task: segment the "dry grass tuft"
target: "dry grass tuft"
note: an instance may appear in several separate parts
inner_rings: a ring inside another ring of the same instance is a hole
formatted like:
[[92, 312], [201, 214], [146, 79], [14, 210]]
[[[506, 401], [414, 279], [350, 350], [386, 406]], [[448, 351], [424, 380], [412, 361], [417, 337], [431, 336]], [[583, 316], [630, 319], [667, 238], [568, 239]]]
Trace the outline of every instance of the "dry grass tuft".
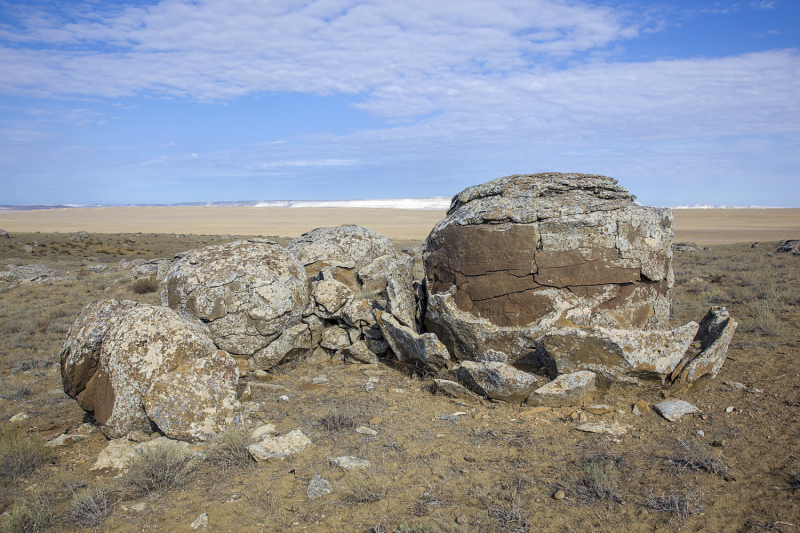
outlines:
[[648, 508], [657, 512], [669, 513], [672, 515], [672, 519], [681, 524], [685, 524], [690, 517], [701, 513], [703, 509], [695, 490], [690, 490], [683, 492], [678, 492], [674, 491], [667, 495], [655, 496], [651, 490], [645, 500], [645, 504]]
[[85, 491], [81, 494], [75, 497], [66, 514], [66, 518], [70, 525], [80, 528], [88, 528], [98, 526], [111, 512], [115, 503], [115, 495], [110, 489], [103, 487], [96, 487]]
[[54, 518], [50, 511], [51, 506], [50, 502], [39, 496], [35, 496], [26, 499], [26, 501], [17, 502], [12, 509], [3, 514], [0, 518], [0, 532], [5, 533], [42, 533], [50, 530], [54, 522]]
[[216, 440], [211, 444], [206, 455], [206, 460], [215, 467], [220, 467], [224, 470], [245, 470], [257, 465], [247, 449], [250, 443], [249, 431], [242, 429], [234, 429], [218, 435]]
[[374, 503], [382, 500], [388, 491], [388, 484], [387, 480], [381, 477], [366, 476], [359, 473], [351, 476], [345, 481], [345, 491], [342, 500], [348, 503]]
[[352, 428], [357, 426], [357, 422], [353, 416], [349, 414], [343, 413], [337, 410], [332, 410], [318, 420], [318, 424], [327, 431], [334, 432], [338, 432]]
[[132, 461], [129, 471], [121, 480], [121, 486], [126, 495], [133, 498], [140, 496], [158, 492], [164, 492], [184, 486], [190, 479], [194, 472], [194, 466], [191, 462], [191, 457], [183, 450], [168, 446], [160, 446], [147, 449]]
[[37, 435], [25, 435], [19, 427], [7, 426], [0, 430], [0, 481], [11, 481], [17, 478], [31, 476], [40, 468], [49, 462], [51, 451]]
[[134, 293], [139, 294], [147, 294], [156, 292], [159, 290], [159, 286], [158, 281], [152, 278], [141, 278], [132, 283], [132, 289]]
[[675, 466], [681, 472], [686, 470], [701, 471], [724, 477], [728, 474], [728, 468], [721, 456], [721, 452], [716, 454], [700, 442], [692, 441], [688, 442], [679, 439], [678, 441], [682, 454], [666, 458], [669, 465]]

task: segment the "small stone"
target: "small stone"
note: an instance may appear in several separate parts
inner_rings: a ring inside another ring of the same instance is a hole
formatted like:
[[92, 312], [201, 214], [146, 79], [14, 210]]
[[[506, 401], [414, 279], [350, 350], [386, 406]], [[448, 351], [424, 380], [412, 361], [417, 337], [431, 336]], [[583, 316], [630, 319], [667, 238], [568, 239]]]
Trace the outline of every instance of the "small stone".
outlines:
[[279, 397], [279, 400], [284, 401], [288, 401], [289, 399], [290, 398], [286, 395], [283, 395]]
[[617, 423], [617, 422], [610, 424], [603, 422], [596, 423], [586, 423], [576, 428], [578, 431], [602, 434], [608, 434], [614, 436], [620, 436], [625, 435], [632, 426]]
[[369, 424], [375, 426], [373, 425], [378, 425], [382, 423], [383, 421], [384, 420], [380, 417], [373, 417], [373, 418], [369, 420]]
[[698, 436], [703, 437], [705, 436], [705, 434], [703, 430], [698, 430], [697, 433]]
[[457, 524], [462, 525], [466, 525], [470, 522], [469, 521], [468, 517], [465, 515], [460, 515], [455, 520]]
[[76, 442], [84, 438], [81, 436], [63, 434], [45, 443], [46, 447], [67, 447], [72, 445]]
[[476, 462], [476, 458], [471, 456], [464, 456], [464, 460], [467, 462], [472, 463]]
[[195, 530], [207, 528], [208, 524], [208, 518], [207, 513], [203, 513], [192, 523], [190, 527]]
[[553, 407], [557, 407], [578, 405], [591, 400], [596, 390], [596, 374], [589, 371], [579, 371], [561, 375], [534, 391], [527, 399], [528, 405], [535, 405]]
[[596, 415], [600, 415], [605, 414], [612, 411], [613, 409], [611, 406], [603, 404], [599, 404], [595, 405], [592, 405], [585, 407], [585, 410], [592, 414]]
[[307, 488], [307, 495], [309, 500], [317, 499], [332, 492], [332, 486], [328, 481], [317, 474], [311, 480]]
[[342, 456], [333, 459], [333, 463], [338, 467], [347, 470], [352, 469], [356, 469], [367, 468], [371, 466], [370, 462], [364, 459], [352, 456]]
[[371, 436], [377, 435], [377, 431], [365, 426], [359, 426], [356, 430], [357, 433], [362, 434], [369, 435], [373, 435]]
[[562, 490], [558, 490], [552, 496], [554, 500], [564, 500], [566, 496], [565, 492]]
[[20, 412], [10, 418], [9, 421], [12, 422], [17, 423], [15, 422], [20, 422], [29, 418], [27, 414], [23, 412]]
[[734, 406], [730, 406], [725, 409], [726, 414], [727, 413], [732, 413], [735, 409], [735, 407]]
[[633, 405], [632, 412], [635, 415], [639, 416], [650, 413], [650, 409], [647, 403], [643, 400], [639, 400]]
[[323, 375], [319, 375], [319, 376], [314, 377], [311, 382], [314, 384], [321, 384], [329, 382], [327, 376]]
[[265, 438], [270, 435], [275, 435], [276, 431], [274, 424], [269, 423], [260, 426], [252, 430], [251, 435], [251, 439], [255, 441], [263, 440]]
[[265, 371], [263, 370], [256, 370], [251, 374], [257, 381], [262, 382], [270, 381], [273, 379], [271, 375]]
[[687, 414], [695, 413], [699, 412], [699, 409], [691, 404], [682, 400], [674, 399], [668, 399], [659, 403], [654, 406], [657, 412], [670, 422], [675, 422]]
[[715, 440], [711, 443], [712, 448], [713, 447], [717, 447], [721, 448], [724, 447], [725, 441]]
[[282, 436], [274, 437], [270, 436], [266, 438], [260, 443], [249, 446], [248, 450], [255, 460], [260, 463], [264, 462], [277, 458], [282, 458], [288, 455], [301, 452], [312, 442], [299, 430], [294, 430]]
[[734, 381], [725, 381], [725, 384], [730, 387], [734, 389], [740, 390], [744, 390], [748, 388], [747, 387], [746, 385], [742, 383]]

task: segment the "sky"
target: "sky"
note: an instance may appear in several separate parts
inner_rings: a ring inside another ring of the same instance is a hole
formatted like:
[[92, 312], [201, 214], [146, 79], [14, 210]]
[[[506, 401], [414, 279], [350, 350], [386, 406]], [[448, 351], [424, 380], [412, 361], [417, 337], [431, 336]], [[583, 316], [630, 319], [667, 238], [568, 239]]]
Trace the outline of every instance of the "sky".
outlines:
[[503, 176], [539, 172], [577, 172], [615, 177], [645, 205], [719, 204], [800, 207], [800, 3], [795, 0], [717, 1], [439, 0], [172, 0], [139, 2], [4, 0], [0, 5], [0, 204], [124, 204], [267, 200], [330, 200], [451, 196], [469, 186]]

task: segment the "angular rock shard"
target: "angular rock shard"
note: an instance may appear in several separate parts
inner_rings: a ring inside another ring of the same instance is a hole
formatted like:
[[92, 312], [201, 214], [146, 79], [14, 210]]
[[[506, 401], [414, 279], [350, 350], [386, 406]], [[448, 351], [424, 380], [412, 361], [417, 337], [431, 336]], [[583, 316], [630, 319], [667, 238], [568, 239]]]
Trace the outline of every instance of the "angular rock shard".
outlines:
[[656, 411], [669, 421], [673, 422], [678, 420], [685, 415], [699, 412], [699, 409], [693, 405], [685, 401], [677, 399], [668, 399], [654, 405]]
[[437, 369], [446, 368], [450, 363], [450, 355], [445, 347], [433, 333], [419, 335], [411, 329], [400, 324], [393, 315], [377, 310], [376, 315], [379, 326], [387, 343], [401, 363], [410, 364]]
[[268, 435], [262, 442], [248, 446], [248, 450], [253, 458], [259, 463], [268, 462], [277, 459], [281, 459], [288, 455], [298, 453], [302, 451], [312, 443], [300, 430], [294, 430], [284, 435], [274, 437]]
[[712, 378], [716, 377], [723, 365], [727, 355], [727, 350], [738, 325], [736, 321], [732, 319], [726, 308], [714, 306], [707, 314], [701, 322], [694, 340], [700, 343], [700, 353], [690, 360], [682, 371], [681, 376], [686, 382], [691, 383], [705, 376]]
[[595, 381], [596, 375], [589, 371], [578, 371], [571, 373], [559, 375], [556, 379], [535, 390], [527, 399], [527, 404], [531, 405], [551, 407], [562, 407], [579, 405], [592, 400], [596, 390]]

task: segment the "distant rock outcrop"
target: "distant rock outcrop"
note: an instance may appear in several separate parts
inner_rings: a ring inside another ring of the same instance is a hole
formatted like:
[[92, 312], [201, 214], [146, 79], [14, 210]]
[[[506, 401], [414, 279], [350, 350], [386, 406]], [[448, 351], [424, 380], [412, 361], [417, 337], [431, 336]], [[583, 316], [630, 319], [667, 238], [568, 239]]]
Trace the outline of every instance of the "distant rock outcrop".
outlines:
[[800, 255], [800, 240], [787, 240], [783, 241], [777, 250], [778, 253], [789, 253], [795, 255]]

